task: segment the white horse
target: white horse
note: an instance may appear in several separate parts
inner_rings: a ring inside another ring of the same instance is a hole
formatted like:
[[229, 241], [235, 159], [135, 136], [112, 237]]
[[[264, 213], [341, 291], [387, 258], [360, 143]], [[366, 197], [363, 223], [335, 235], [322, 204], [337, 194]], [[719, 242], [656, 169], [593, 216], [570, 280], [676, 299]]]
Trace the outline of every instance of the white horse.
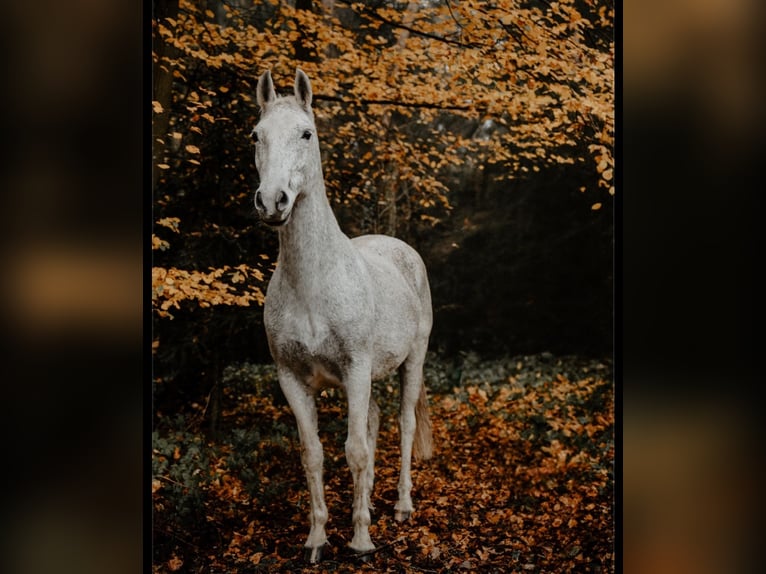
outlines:
[[352, 551], [363, 553], [375, 550], [369, 534], [375, 451], [380, 410], [371, 394], [371, 382], [399, 369], [401, 402], [399, 415], [401, 462], [395, 518], [403, 522], [413, 513], [411, 470], [412, 455], [426, 460], [432, 453], [432, 435], [422, 371], [432, 324], [431, 296], [425, 266], [417, 252], [400, 240], [388, 236], [370, 235], [349, 239], [339, 227], [326, 194], [317, 135], [312, 108], [312, 89], [306, 73], [297, 69], [293, 96], [277, 97], [269, 70], [259, 77], [256, 97], [262, 116], [251, 134], [255, 142], [255, 162], [261, 181], [255, 195], [255, 206], [263, 222], [279, 230], [279, 253], [277, 266], [268, 286], [263, 317], [271, 353], [276, 363], [280, 385], [296, 418], [302, 449], [302, 459], [310, 494], [310, 532], [305, 544], [305, 556], [309, 562], [318, 562], [327, 540], [325, 526], [328, 517], [322, 477], [323, 451], [318, 435], [315, 394], [327, 385], [343, 388], [348, 402], [348, 434], [344, 449], [354, 482]]

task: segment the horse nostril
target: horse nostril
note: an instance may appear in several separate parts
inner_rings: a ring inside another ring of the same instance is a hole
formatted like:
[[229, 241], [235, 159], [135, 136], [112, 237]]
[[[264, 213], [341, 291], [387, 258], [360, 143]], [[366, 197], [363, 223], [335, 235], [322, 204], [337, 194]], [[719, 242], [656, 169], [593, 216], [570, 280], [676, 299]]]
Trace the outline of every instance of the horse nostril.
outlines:
[[265, 206], [262, 199], [262, 195], [260, 191], [257, 191], [255, 195], [255, 205], [258, 210], [264, 210]]
[[278, 197], [277, 202], [277, 209], [280, 211], [284, 211], [287, 207], [289, 200], [288, 195], [283, 191], [281, 191]]

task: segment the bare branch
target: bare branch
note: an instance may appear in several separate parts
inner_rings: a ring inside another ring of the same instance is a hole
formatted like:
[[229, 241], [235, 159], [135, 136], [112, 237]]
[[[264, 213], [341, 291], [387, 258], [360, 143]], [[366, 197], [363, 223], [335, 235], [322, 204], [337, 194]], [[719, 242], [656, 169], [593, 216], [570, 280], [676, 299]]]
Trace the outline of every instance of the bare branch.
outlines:
[[[360, 16], [364, 15], [373, 18], [394, 28], [407, 31], [411, 34], [452, 45], [467, 48], [479, 48], [483, 46], [472, 43], [465, 43], [461, 41], [439, 36], [418, 30], [409, 26], [393, 21], [379, 14], [371, 7], [367, 7], [362, 13], [356, 12]], [[355, 5], [344, 2], [341, 0], [338, 4], [343, 4], [353, 10]]]

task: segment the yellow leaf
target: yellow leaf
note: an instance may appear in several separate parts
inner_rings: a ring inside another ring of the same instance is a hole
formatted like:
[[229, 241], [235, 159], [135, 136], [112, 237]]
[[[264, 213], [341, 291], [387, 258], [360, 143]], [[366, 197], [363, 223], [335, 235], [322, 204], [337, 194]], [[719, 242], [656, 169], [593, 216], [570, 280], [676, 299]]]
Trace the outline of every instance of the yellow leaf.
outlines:
[[166, 217], [160, 219], [156, 221], [157, 224], [172, 230], [177, 233], [179, 232], [179, 227], [180, 219], [176, 217]]
[[156, 101], [152, 101], [153, 112], [159, 114], [164, 112], [163, 108], [160, 102], [155, 100]]
[[250, 561], [254, 564], [259, 564], [264, 554], [263, 552], [257, 552], [250, 557]]
[[152, 250], [156, 250], [158, 249], [163, 251], [169, 248], [170, 246], [169, 242], [161, 239], [154, 235], [152, 235]]
[[196, 146], [192, 145], [188, 145], [184, 147], [188, 153], [198, 154], [200, 153], [200, 149]]
[[165, 163], [161, 164], [157, 164], [157, 167], [160, 169], [165, 170], [170, 168], [171, 167], [167, 164], [163, 164]]
[[594, 203], [591, 207], [591, 209], [595, 211], [600, 209], [602, 206], [602, 204], [600, 203]]

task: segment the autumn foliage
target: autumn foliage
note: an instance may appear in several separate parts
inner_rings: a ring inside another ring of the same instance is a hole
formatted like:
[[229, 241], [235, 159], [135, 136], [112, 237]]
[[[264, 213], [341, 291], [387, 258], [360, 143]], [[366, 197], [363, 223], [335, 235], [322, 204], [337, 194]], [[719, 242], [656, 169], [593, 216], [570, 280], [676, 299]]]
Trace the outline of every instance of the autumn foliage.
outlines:
[[[383, 411], [376, 463], [376, 482], [372, 500], [376, 510], [371, 535], [378, 548], [365, 565], [345, 550], [351, 538], [351, 476], [344, 459], [345, 409], [341, 394], [327, 391], [319, 401], [320, 435], [325, 447], [325, 474], [330, 548], [321, 569], [342, 572], [614, 572], [614, 400], [610, 366], [601, 363], [522, 356], [507, 362], [472, 364], [470, 358], [457, 368], [430, 358], [427, 370], [436, 451], [433, 460], [415, 464], [413, 476], [416, 511], [411, 520], [400, 524], [393, 519], [398, 473], [398, 443], [395, 381], [385, 381], [376, 388]], [[227, 369], [222, 440], [208, 441], [193, 432], [206, 405], [197, 405], [177, 422], [165, 422], [156, 433], [153, 453], [154, 571], [265, 572], [317, 571], [302, 562], [302, 546], [307, 530], [308, 497], [293, 416], [276, 389], [274, 368], [239, 365]]]
[[[505, 316], [486, 307], [475, 267], [479, 254], [496, 254], [502, 261], [483, 280], [506, 285], [502, 301], [545, 317], [573, 307], [570, 284], [556, 282], [554, 251], [560, 249], [603, 312], [599, 323], [610, 325], [609, 275], [600, 262], [611, 262], [611, 213], [614, 194], [614, 9], [611, 0], [534, 0], [393, 2], [204, 0], [161, 0], [153, 3], [152, 32], [152, 264], [151, 283], [154, 432], [152, 446], [154, 572], [300, 572], [308, 502], [294, 421], [279, 391], [272, 367], [229, 367], [232, 358], [269, 361], [260, 310], [277, 253], [277, 235], [259, 225], [251, 196], [258, 184], [249, 132], [259, 117], [254, 94], [258, 74], [270, 68], [279, 93], [287, 93], [298, 65], [311, 77], [327, 192], [343, 230], [350, 235], [373, 232], [399, 236], [424, 252], [434, 295], [435, 332], [448, 332], [450, 353], [463, 357], [475, 346], [462, 330], [468, 320], [479, 323], [493, 341]], [[438, 452], [434, 460], [414, 468], [416, 515], [411, 523], [393, 522], [398, 453], [395, 417], [396, 383], [385, 382], [376, 390], [386, 399], [376, 469], [376, 521], [370, 532], [379, 549], [364, 566], [343, 553], [350, 536], [349, 479], [342, 448], [345, 414], [341, 395], [330, 393], [322, 400], [320, 430], [326, 449], [326, 477], [332, 550], [323, 568], [340, 571], [608, 572], [613, 570], [613, 398], [609, 368], [591, 365], [573, 370], [533, 369], [527, 364], [478, 373], [434, 355], [427, 376]], [[492, 220], [484, 236], [470, 209], [484, 197], [515, 210], [511, 221]], [[526, 319], [509, 348], [536, 328], [545, 336], [544, 322]], [[570, 256], [561, 248], [584, 236], [585, 249]], [[545, 289], [536, 292], [522, 278], [534, 276]], [[531, 240], [545, 247], [532, 254], [523, 251]], [[529, 262], [551, 260], [551, 268], [541, 270]], [[578, 338], [584, 326], [569, 326]], [[534, 181], [540, 192], [523, 188]]]
[[[392, 3], [388, 2], [201, 2], [159, 2], [153, 21], [155, 86], [154, 113], [154, 146], [155, 222], [183, 215], [184, 236], [172, 240], [153, 236], [153, 246], [168, 250], [155, 258], [165, 272], [153, 276], [153, 309], [162, 318], [183, 300], [167, 284], [168, 277], [194, 283], [207, 268], [192, 256], [200, 247], [194, 237], [214, 243], [205, 247], [212, 266], [245, 264], [243, 252], [274, 260], [273, 241], [259, 240], [249, 205], [255, 175], [247, 133], [258, 117], [253, 95], [257, 74], [270, 68], [275, 78], [292, 78], [297, 64], [312, 78], [329, 195], [350, 233], [372, 231], [408, 236], [436, 225], [451, 212], [451, 184], [486, 170], [495, 179], [523, 178], [556, 165], [579, 164], [592, 173], [591, 184], [580, 186], [596, 210], [614, 194], [613, 6], [604, 0], [531, 1], [511, 0], [490, 3], [469, 1]], [[190, 286], [189, 303], [255, 304], [264, 287], [262, 273], [246, 273], [245, 283], [237, 286], [228, 271], [215, 278], [228, 284], [206, 294]], [[236, 241], [242, 249], [223, 253], [214, 246]], [[173, 271], [176, 266], [190, 271], [188, 281]]]

